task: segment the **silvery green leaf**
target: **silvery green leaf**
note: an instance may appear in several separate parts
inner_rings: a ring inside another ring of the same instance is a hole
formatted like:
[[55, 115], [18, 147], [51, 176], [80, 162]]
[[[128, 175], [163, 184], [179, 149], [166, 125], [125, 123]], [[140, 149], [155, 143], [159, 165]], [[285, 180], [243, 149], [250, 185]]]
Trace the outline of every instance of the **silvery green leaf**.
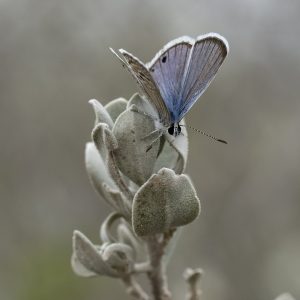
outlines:
[[110, 130], [108, 125], [104, 123], [98, 123], [94, 128], [92, 132], [92, 139], [101, 156], [104, 162], [105, 161], [106, 163], [108, 152], [111, 151], [115, 150], [118, 146], [117, 140], [116, 139], [111, 130]]
[[112, 232], [112, 227], [115, 221], [120, 219], [123, 216], [119, 213], [113, 212], [104, 220], [100, 228], [100, 238], [103, 243], [111, 243], [116, 242], [116, 239], [113, 237]]
[[103, 187], [106, 193], [106, 197], [111, 205], [115, 208], [115, 210], [121, 214], [126, 220], [131, 220], [131, 204], [127, 198], [118, 190], [117, 189], [113, 189], [109, 186], [107, 184], [103, 183]]
[[103, 160], [95, 146], [94, 143], [90, 142], [86, 144], [85, 153], [85, 163], [87, 171], [87, 172], [92, 183], [92, 184], [96, 190], [102, 197], [107, 198], [107, 191], [102, 184], [106, 183], [105, 184], [113, 189], [117, 189], [117, 188], [114, 182], [110, 176], [108, 172], [105, 164]]
[[107, 169], [107, 167], [95, 146], [94, 143], [91, 142], [86, 144], [85, 157], [86, 168], [91, 182], [95, 189], [106, 201], [110, 205], [117, 211], [123, 215], [129, 221], [131, 217], [131, 205], [129, 202], [122, 194], [111, 177]]
[[134, 256], [132, 248], [130, 246], [120, 243], [114, 243], [109, 245], [105, 248], [105, 249], [102, 254], [103, 259], [108, 266], [119, 274], [126, 274], [130, 273], [133, 267], [134, 260]]
[[126, 110], [127, 105], [128, 101], [126, 99], [122, 98], [118, 98], [116, 99], [111, 101], [106, 105], [105, 106], [106, 111], [108, 112], [113, 122], [115, 122], [117, 118], [122, 112]]
[[136, 234], [140, 236], [146, 236], [167, 231], [169, 229], [187, 224], [193, 221], [198, 215], [200, 211], [200, 202], [196, 194], [196, 192], [188, 176], [184, 175], [176, 175], [174, 171], [163, 167], [157, 174], [152, 175], [150, 179], [144, 184], [141, 187], [135, 195], [133, 202], [133, 227]]
[[117, 230], [118, 240], [123, 243], [129, 245], [133, 250], [134, 260], [142, 251], [142, 247], [137, 237], [136, 237], [127, 223], [123, 222], [118, 225]]
[[128, 102], [127, 107], [128, 110], [132, 105], [135, 105], [137, 107], [138, 111], [142, 113], [143, 112], [154, 120], [158, 120], [159, 118], [157, 113], [153, 107], [148, 101], [143, 98], [137, 93], [133, 95]]
[[74, 231], [73, 238], [73, 249], [72, 262], [71, 262], [73, 270], [77, 275], [87, 277], [97, 275], [105, 275], [115, 277], [119, 276], [118, 272], [115, 271], [108, 266], [104, 261], [99, 251], [85, 235], [78, 231]]
[[125, 182], [124, 177], [120, 173], [117, 165], [116, 164], [116, 160], [113, 151], [118, 148], [118, 143], [113, 133], [109, 128], [107, 124], [103, 123], [98, 123], [95, 127], [92, 132], [92, 139], [101, 156], [107, 167], [109, 173], [111, 177], [114, 181], [120, 190], [128, 199], [132, 199], [132, 195], [127, 183]]
[[[165, 136], [168, 142], [164, 143], [163, 151], [160, 154], [158, 158], [155, 166], [155, 170], [157, 171], [164, 167], [172, 169], [177, 173], [180, 174], [184, 171], [187, 162], [188, 148], [188, 136], [187, 131], [185, 126], [181, 126], [182, 134], [175, 139], [167, 133]], [[139, 112], [143, 112], [155, 121], [158, 121], [158, 114], [148, 101], [139, 96], [139, 94], [134, 94], [128, 102], [127, 108], [129, 109], [130, 106], [135, 105]], [[180, 123], [183, 125], [185, 125], [184, 119]]]
[[[184, 170], [186, 166], [187, 161], [188, 149], [188, 136], [187, 131], [185, 126], [181, 126], [182, 134], [175, 139], [170, 134], [164, 134], [168, 142], [164, 143], [163, 151], [160, 154], [156, 163], [155, 170], [157, 171], [163, 167], [172, 168], [176, 173], [181, 174]], [[127, 108], [129, 109], [130, 106], [135, 105], [139, 112], [143, 112], [155, 121], [158, 121], [158, 114], [152, 106], [148, 101], [139, 96], [139, 94], [134, 94], [128, 102]], [[182, 125], [186, 125], [185, 124], [184, 118], [181, 122]]]
[[107, 167], [111, 176], [114, 180], [117, 185], [124, 196], [128, 201], [132, 201], [133, 198], [133, 194], [127, 182], [129, 178], [127, 178], [121, 174], [117, 164], [116, 159], [114, 154], [111, 150], [108, 154], [106, 164], [107, 162]]
[[79, 276], [84, 277], [93, 277], [98, 275], [94, 272], [89, 270], [78, 260], [77, 256], [73, 253], [71, 259], [71, 266], [74, 273]]
[[291, 295], [289, 293], [285, 293], [280, 295], [274, 300], [295, 300], [295, 298]]
[[96, 119], [95, 121], [95, 125], [97, 125], [99, 123], [103, 123], [107, 124], [111, 129], [113, 126], [113, 121], [111, 117], [104, 107], [103, 107], [101, 103], [95, 99], [93, 99], [89, 100], [89, 102], [93, 107], [95, 114]]
[[151, 149], [148, 149], [150, 142], [144, 138], [155, 129], [154, 123], [152, 119], [145, 115], [131, 110], [125, 110], [118, 118], [113, 128], [113, 133], [118, 141], [118, 147], [114, 152], [116, 163], [122, 173], [134, 182], [139, 185], [143, 184], [151, 175], [153, 170], [159, 147], [159, 139], [152, 145]]
[[133, 194], [137, 193], [136, 192], [139, 188], [139, 186], [135, 183], [132, 181], [128, 179], [128, 185]]
[[[142, 97], [137, 93], [135, 93], [128, 102], [127, 109], [131, 109], [147, 116], [152, 120], [153, 120], [156, 125], [156, 127], [159, 123], [159, 117], [157, 112], [153, 107], [150, 102]], [[164, 144], [165, 140], [162, 135], [161, 139], [159, 151], [158, 152], [159, 155], [161, 151]]]
[[162, 150], [159, 155], [155, 163], [154, 172], [158, 172], [160, 169], [164, 167], [172, 169], [177, 173], [181, 173], [180, 171], [184, 170], [183, 169], [183, 161], [182, 156], [173, 146], [172, 147], [168, 141], [166, 141], [163, 146]]

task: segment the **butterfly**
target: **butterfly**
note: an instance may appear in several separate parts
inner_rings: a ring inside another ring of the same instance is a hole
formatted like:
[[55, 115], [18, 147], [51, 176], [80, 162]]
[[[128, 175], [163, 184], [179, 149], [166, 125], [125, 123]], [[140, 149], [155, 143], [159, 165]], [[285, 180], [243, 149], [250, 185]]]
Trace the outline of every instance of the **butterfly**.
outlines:
[[[143, 94], [156, 110], [158, 114], [159, 121], [168, 133], [175, 137], [181, 134], [181, 127], [180, 122], [186, 114], [208, 87], [216, 75], [217, 72], [227, 56], [229, 49], [228, 43], [226, 39], [217, 33], [209, 33], [204, 35], [199, 36], [195, 39], [185, 36], [175, 39], [166, 44], [154, 57], [150, 62], [145, 64], [126, 50], [120, 49], [117, 52], [110, 48], [111, 51], [115, 54], [136, 80], [138, 86]], [[207, 134], [200, 132], [219, 141], [225, 142]]]

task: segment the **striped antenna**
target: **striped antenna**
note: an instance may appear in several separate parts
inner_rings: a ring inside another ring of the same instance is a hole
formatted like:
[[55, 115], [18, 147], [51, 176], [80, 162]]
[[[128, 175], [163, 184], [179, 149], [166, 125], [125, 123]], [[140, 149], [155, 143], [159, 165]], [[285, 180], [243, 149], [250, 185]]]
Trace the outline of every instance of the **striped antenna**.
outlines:
[[219, 142], [226, 144], [228, 144], [228, 142], [222, 139], [216, 138], [216, 137], [209, 134], [198, 129], [188, 125], [179, 125], [182, 126], [187, 127], [199, 133], [216, 141]]

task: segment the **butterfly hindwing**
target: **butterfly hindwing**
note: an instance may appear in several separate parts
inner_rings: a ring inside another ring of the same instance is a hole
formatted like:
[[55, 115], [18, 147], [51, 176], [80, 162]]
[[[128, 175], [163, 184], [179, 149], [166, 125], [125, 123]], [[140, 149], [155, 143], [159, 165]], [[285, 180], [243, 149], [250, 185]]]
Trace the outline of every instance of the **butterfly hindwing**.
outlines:
[[192, 51], [186, 75], [184, 79], [184, 83], [180, 98], [179, 121], [187, 113], [192, 106], [207, 88], [215, 76], [219, 68], [222, 64], [228, 53], [228, 45], [226, 40], [221, 36], [215, 33], [211, 33], [206, 35], [198, 37], [195, 42]]

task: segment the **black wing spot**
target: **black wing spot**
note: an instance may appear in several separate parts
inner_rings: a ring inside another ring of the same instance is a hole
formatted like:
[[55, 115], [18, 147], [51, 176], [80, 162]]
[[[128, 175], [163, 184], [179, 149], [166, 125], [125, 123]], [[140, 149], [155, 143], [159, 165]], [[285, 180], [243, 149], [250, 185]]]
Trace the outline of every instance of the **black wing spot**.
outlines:
[[150, 71], [153, 72], [156, 70], [153, 68], [151, 68]]
[[165, 56], [162, 57], [162, 61], [164, 64], [167, 60], [167, 57]]

